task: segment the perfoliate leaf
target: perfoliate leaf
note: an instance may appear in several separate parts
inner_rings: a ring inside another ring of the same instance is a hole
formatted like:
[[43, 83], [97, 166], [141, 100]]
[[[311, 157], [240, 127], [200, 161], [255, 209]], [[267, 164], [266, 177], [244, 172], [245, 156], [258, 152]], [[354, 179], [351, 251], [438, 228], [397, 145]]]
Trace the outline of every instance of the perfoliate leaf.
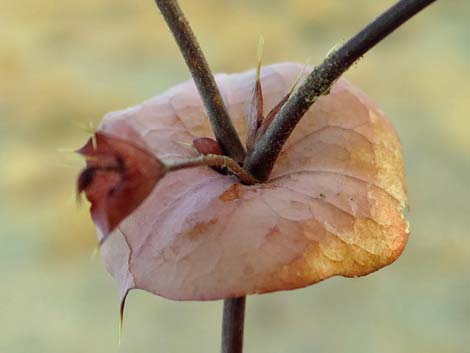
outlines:
[[[336, 275], [352, 277], [365, 275], [391, 263], [401, 254], [408, 237], [408, 225], [403, 216], [403, 208], [407, 202], [400, 142], [390, 122], [365, 94], [344, 79], [340, 79], [332, 88], [330, 94], [322, 97], [311, 107], [286, 143], [269, 180], [265, 183], [247, 186], [239, 183], [235, 177], [220, 174], [209, 168], [198, 168], [175, 171], [161, 180], [143, 204], [122, 222], [100, 249], [107, 267], [119, 284], [122, 294], [136, 287], [168, 298], [180, 300], [209, 300], [304, 287]], [[143, 137], [149, 150], [160, 158], [182, 159], [197, 156], [199, 152], [181, 145], [176, 141], [190, 141], [197, 136], [213, 136], [196, 88], [192, 82], [186, 82], [134, 108], [108, 115], [104, 121], [104, 132], [112, 130], [117, 121], [122, 120]], [[255, 74], [254, 70], [245, 73], [215, 76], [234, 124], [243, 137], [247, 136], [246, 115], [252, 100], [252, 82]], [[303, 65], [285, 63], [263, 67], [263, 91], [265, 108], [271, 110], [287, 93]], [[113, 185], [122, 181], [123, 175], [113, 176], [100, 182]], [[147, 195], [151, 184], [145, 188]], [[158, 164], [154, 168], [158, 175]]]

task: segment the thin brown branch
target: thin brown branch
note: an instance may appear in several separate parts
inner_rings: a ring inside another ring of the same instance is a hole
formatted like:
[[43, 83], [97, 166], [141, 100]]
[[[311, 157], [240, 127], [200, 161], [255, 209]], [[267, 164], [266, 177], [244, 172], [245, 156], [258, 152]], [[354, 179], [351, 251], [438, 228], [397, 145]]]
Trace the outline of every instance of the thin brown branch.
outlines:
[[317, 66], [298, 89], [285, 104], [264, 135], [246, 159], [244, 166], [253, 176], [262, 181], [267, 180], [284, 144], [295, 127], [309, 108], [320, 96], [328, 93], [331, 86], [349, 67], [388, 35], [420, 11], [436, 0], [401, 0], [372, 22], [338, 49], [331, 52], [323, 62]]
[[200, 48], [196, 38], [190, 26], [176, 0], [154, 0], [157, 5], [171, 30], [189, 69], [201, 96], [216, 138], [222, 149], [227, 155], [239, 162], [243, 161], [245, 154], [245, 150], [231, 121], [223, 100], [207, 62]]
[[224, 302], [223, 311], [222, 334], [221, 353], [243, 353], [243, 341], [244, 321], [246, 297], [236, 298], [226, 299]]
[[254, 178], [234, 160], [224, 155], [208, 154], [204, 155], [201, 155], [197, 157], [180, 161], [165, 164], [168, 171], [174, 171], [176, 170], [194, 167], [203, 166], [226, 168], [240, 179], [240, 181], [246, 184], [252, 185], [257, 183], [258, 181]]

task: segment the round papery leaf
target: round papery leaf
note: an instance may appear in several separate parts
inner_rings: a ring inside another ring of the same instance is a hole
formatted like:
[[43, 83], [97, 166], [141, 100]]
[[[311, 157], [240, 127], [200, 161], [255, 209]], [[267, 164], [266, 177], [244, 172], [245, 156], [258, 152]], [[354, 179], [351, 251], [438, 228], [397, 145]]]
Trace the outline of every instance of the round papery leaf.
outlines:
[[[367, 96], [345, 79], [341, 79], [332, 87], [330, 95], [321, 97], [307, 112], [286, 143], [268, 182], [249, 186], [240, 184], [234, 176], [222, 175], [207, 166], [173, 172], [165, 176], [141, 205], [118, 226], [101, 248], [107, 268], [117, 281], [123, 298], [130, 289], [138, 288], [174, 300], [211, 300], [304, 287], [336, 275], [350, 277], [363, 276], [391, 263], [401, 254], [408, 237], [408, 225], [402, 214], [407, 202], [400, 142], [391, 124]], [[122, 120], [141, 135], [152, 152], [162, 160], [176, 160], [196, 156], [197, 152], [191, 145], [196, 137], [214, 137], [194, 82], [186, 82], [137, 106], [107, 115], [101, 127], [105, 132], [113, 133], [113, 126], [122, 126]], [[255, 80], [255, 70], [233, 75], [219, 74], [216, 79], [234, 124], [242, 137], [246, 138], [245, 120]], [[263, 67], [261, 74], [265, 111], [269, 111], [288, 91], [303, 67], [290, 62]]]

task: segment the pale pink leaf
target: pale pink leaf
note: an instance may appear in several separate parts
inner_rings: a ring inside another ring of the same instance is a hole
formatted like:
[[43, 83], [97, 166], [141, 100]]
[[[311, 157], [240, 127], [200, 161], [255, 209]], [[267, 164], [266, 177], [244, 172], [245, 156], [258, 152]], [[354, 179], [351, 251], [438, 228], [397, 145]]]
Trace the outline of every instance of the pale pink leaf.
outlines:
[[[107, 267], [120, 285], [122, 297], [130, 289], [138, 288], [175, 300], [209, 300], [304, 287], [336, 275], [352, 277], [365, 275], [391, 263], [400, 255], [408, 237], [408, 227], [402, 213], [407, 201], [400, 142], [393, 128], [383, 113], [358, 88], [341, 78], [333, 87], [330, 94], [319, 99], [306, 114], [287, 142], [268, 183], [249, 186], [240, 184], [235, 177], [220, 174], [206, 166], [172, 172], [160, 181], [142, 205], [121, 223], [101, 249]], [[196, 156], [197, 152], [190, 145], [195, 137], [213, 136], [194, 82], [186, 82], [136, 107], [107, 115], [101, 128], [106, 132], [123, 120], [143, 137], [148, 148], [161, 159], [180, 159]], [[246, 116], [250, 102], [255, 70], [239, 74], [215, 76], [236, 129], [246, 138]], [[263, 67], [262, 76], [264, 106], [269, 112], [286, 94], [304, 65], [285, 63]]]

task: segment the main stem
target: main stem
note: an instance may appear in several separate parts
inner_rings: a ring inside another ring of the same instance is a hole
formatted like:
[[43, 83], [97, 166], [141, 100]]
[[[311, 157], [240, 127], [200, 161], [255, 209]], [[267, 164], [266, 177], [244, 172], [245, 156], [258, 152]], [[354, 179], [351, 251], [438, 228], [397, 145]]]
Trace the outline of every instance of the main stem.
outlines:
[[155, 0], [176, 41], [190, 71], [199, 92], [201, 96], [206, 110], [215, 136], [224, 153], [238, 162], [242, 162], [245, 157], [245, 150], [232, 123], [219, 90], [207, 62], [193, 33], [190, 26], [176, 0]]
[[243, 341], [244, 321], [246, 297], [240, 297], [238, 298], [226, 299], [224, 302], [223, 311], [222, 334], [221, 353], [243, 353]]
[[295, 127], [312, 104], [322, 95], [328, 93], [331, 86], [349, 67], [373, 47], [401, 25], [420, 11], [436, 0], [403, 0], [398, 2], [373, 21], [339, 48], [332, 51], [322, 63], [316, 67], [294, 94], [290, 97], [277, 116], [245, 161], [244, 166], [251, 174], [259, 180], [264, 181], [268, 179], [272, 169], [286, 141]]

